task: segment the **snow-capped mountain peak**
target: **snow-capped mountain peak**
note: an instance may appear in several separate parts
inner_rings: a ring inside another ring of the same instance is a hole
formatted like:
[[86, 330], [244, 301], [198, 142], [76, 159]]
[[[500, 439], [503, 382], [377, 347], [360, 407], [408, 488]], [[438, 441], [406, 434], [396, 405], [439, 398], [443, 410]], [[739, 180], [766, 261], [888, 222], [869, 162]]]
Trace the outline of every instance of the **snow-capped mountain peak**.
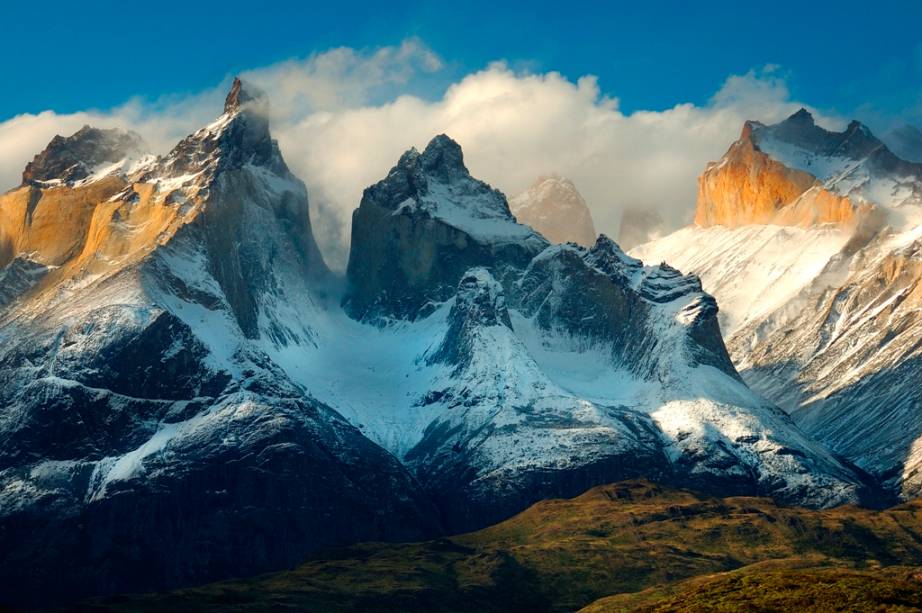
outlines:
[[427, 176], [434, 177], [443, 182], [449, 182], [464, 177], [470, 177], [470, 173], [464, 163], [463, 153], [459, 144], [445, 134], [440, 134], [431, 139], [419, 157], [419, 163], [423, 171]]
[[804, 109], [777, 124], [771, 125], [753, 124], [752, 133], [754, 143], [771, 156], [772, 151], [768, 150], [781, 143], [800, 148], [817, 156], [832, 157], [843, 157], [855, 160], [865, 158], [883, 145], [865, 125], [856, 120], [852, 120], [843, 132], [832, 132], [816, 124], [811, 114]]
[[850, 199], [855, 206], [865, 203], [891, 208], [907, 205], [922, 206], [922, 195], [918, 188], [922, 175], [922, 164], [913, 164], [897, 157], [861, 122], [853, 119], [842, 132], [830, 131], [816, 125], [809, 113], [800, 112], [775, 125], [754, 125], [751, 132], [752, 143], [757, 149], [788, 168], [807, 173], [820, 182], [822, 188], [838, 196]]
[[219, 171], [238, 169], [248, 165], [266, 170], [275, 175], [289, 180], [293, 183], [300, 183], [290, 172], [275, 141], [270, 134], [268, 106], [268, 97], [261, 90], [238, 79], [234, 82], [225, 102], [224, 113], [215, 121], [182, 140], [153, 167], [141, 174], [135, 179], [144, 182], [152, 182], [166, 178], [191, 180], [194, 176], [200, 176], [196, 183], [202, 184]]
[[472, 177], [464, 165], [460, 147], [446, 135], [434, 137], [422, 153], [412, 149], [403, 154], [385, 178], [365, 190], [359, 207], [353, 215], [352, 242], [347, 273], [349, 288], [345, 301], [347, 310], [359, 319], [415, 318], [452, 296], [461, 277], [469, 268], [492, 262], [502, 253], [510, 261], [523, 263], [546, 246], [548, 242], [527, 226], [517, 223], [503, 194], [482, 181]]
[[[782, 500], [819, 506], [857, 501], [865, 490], [860, 476], [798, 431], [786, 416], [745, 387], [730, 361], [717, 323], [717, 306], [696, 278], [664, 265], [645, 266], [602, 235], [590, 250], [575, 244], [551, 245], [531, 228], [516, 222], [503, 194], [469, 174], [459, 145], [444, 135], [403, 155], [385, 178], [366, 189], [353, 217], [353, 236], [343, 301], [329, 277], [312, 235], [306, 187], [290, 173], [270, 132], [264, 98], [237, 80], [220, 117], [135, 173], [83, 185], [23, 186], [0, 198], [0, 407], [0, 520], [15, 519], [17, 530], [0, 530], [0, 551], [20, 560], [40, 553], [64, 580], [60, 593], [90, 595], [103, 590], [138, 591], [287, 566], [314, 549], [364, 540], [414, 539], [483, 526], [522, 510], [540, 498], [577, 495], [592, 485], [640, 475], [721, 493], [772, 494]], [[31, 566], [18, 564], [0, 586], [34, 583]], [[111, 565], [125, 551], [145, 552], [136, 563]], [[90, 573], [101, 573], [101, 584], [86, 584]]]
[[503, 194], [471, 176], [465, 165], [461, 148], [454, 140], [443, 134], [432, 138], [421, 154], [413, 148], [403, 154], [386, 179], [368, 190], [377, 194], [383, 192], [393, 200], [395, 194], [404, 195], [395, 212], [417, 209], [467, 232], [473, 238], [483, 240], [522, 239], [530, 232], [516, 223]]

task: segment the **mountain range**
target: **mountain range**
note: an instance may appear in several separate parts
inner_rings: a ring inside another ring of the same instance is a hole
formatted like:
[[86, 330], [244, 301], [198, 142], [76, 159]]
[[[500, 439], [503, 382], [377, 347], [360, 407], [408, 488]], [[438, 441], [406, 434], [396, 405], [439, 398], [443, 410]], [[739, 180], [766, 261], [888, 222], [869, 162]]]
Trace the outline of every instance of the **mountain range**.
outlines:
[[349, 263], [344, 277], [327, 269], [311, 230], [307, 187], [290, 172], [270, 131], [268, 98], [258, 88], [236, 79], [218, 118], [156, 157], [134, 133], [88, 127], [54, 140], [26, 166], [21, 185], [0, 197], [0, 589], [19, 605], [51, 604], [119, 592], [154, 591], [290, 567], [319, 549], [365, 541], [419, 540], [495, 525], [545, 498], [576, 496], [595, 486], [638, 476], [715, 495], [769, 495], [780, 503], [822, 508], [851, 503], [878, 504], [916, 492], [915, 462], [905, 454], [920, 434], [917, 419], [917, 232], [920, 166], [898, 159], [857, 122], [842, 133], [826, 132], [804, 111], [773, 127], [750, 122], [722, 161], [709, 167], [700, 181], [697, 226], [634, 249], [633, 256], [580, 220], [579, 242], [558, 244], [516, 217], [550, 192], [570, 207], [583, 201], [566, 179], [542, 179], [513, 210], [503, 193], [469, 174], [460, 145], [444, 134], [402, 155], [384, 178], [366, 189], [353, 214]]

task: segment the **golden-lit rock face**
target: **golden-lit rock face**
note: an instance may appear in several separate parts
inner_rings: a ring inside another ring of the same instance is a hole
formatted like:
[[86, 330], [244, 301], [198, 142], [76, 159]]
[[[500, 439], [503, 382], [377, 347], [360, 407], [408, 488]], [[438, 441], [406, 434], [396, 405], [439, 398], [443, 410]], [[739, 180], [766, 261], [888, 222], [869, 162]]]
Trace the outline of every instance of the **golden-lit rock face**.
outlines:
[[50, 287], [64, 279], [87, 274], [96, 274], [123, 269], [127, 265], [138, 261], [160, 244], [183, 223], [182, 206], [171, 197], [172, 191], [158, 191], [154, 185], [142, 183], [130, 185], [120, 176], [110, 176], [83, 186], [61, 186], [46, 188], [25, 185], [0, 196], [0, 267], [5, 266], [16, 257], [24, 257], [53, 268], [40, 287]]
[[24, 186], [0, 196], [0, 267], [5, 266], [15, 257], [22, 254], [35, 254], [35, 258], [48, 265], [59, 266], [82, 252], [97, 206], [125, 187], [124, 181], [116, 177], [111, 177], [76, 190], [66, 186], [43, 189], [31, 186]]
[[752, 126], [747, 122], [739, 139], [731, 147], [719, 163], [712, 163], [699, 178], [695, 224], [704, 227], [720, 225], [732, 228], [752, 224], [774, 224], [806, 227], [827, 223], [854, 223], [861, 212], [871, 208], [866, 205], [857, 205], [847, 198], [825, 189], [811, 174], [788, 167], [774, 160], [757, 148], [752, 141]]

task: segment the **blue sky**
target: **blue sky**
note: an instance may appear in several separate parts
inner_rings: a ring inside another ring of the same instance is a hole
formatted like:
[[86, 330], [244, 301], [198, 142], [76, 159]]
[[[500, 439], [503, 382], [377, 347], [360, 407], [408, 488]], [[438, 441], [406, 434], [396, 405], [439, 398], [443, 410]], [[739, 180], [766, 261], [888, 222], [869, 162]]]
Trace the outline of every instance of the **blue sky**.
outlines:
[[513, 68], [543, 72], [555, 69], [572, 80], [586, 74], [597, 74], [602, 92], [618, 98], [623, 111], [665, 109], [680, 102], [705, 103], [729, 76], [770, 64], [779, 65], [793, 97], [840, 114], [908, 115], [922, 103], [922, 2], [749, 3], [739, 2], [602, 3], [394, 2], [257, 3], [173, 1], [155, 2], [66, 2], [14, 3], [4, 8], [4, 34], [0, 39], [0, 74], [7, 85], [0, 99], [0, 121], [20, 113], [50, 109], [60, 112], [111, 108], [134, 96], [153, 101], [163, 95], [181, 95], [213, 87], [229, 74], [341, 46], [372, 48], [418, 37], [444, 60], [447, 66], [417, 94], [437, 96], [446, 84], [497, 59], [505, 59]]

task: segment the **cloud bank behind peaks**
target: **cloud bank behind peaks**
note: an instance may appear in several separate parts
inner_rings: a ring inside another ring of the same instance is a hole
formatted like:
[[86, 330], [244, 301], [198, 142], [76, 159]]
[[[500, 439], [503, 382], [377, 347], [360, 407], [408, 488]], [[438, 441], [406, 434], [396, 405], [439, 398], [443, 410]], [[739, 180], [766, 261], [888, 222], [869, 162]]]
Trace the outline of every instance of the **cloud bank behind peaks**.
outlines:
[[[783, 80], [772, 67], [729, 78], [707, 105], [679, 104], [668, 110], [621, 113], [617, 99], [603, 95], [595, 78], [589, 75], [572, 82], [556, 72], [540, 74], [517, 73], [499, 61], [448, 86], [436, 100], [403, 94], [376, 104], [329, 105], [325, 110], [303, 114], [296, 121], [286, 122], [294, 114], [277, 117], [279, 141], [290, 163], [307, 179], [317, 202], [335, 220], [326, 227], [339, 230], [341, 236], [321, 238], [339, 245], [335, 264], [342, 265], [343, 249], [348, 243], [349, 218], [365, 186], [383, 177], [402, 152], [411, 146], [422, 148], [434, 134], [446, 133], [462, 144], [470, 171], [512, 196], [525, 188], [539, 175], [556, 172], [572, 179], [586, 198], [599, 230], [616, 236], [623, 209], [631, 207], [657, 211], [673, 229], [692, 219], [697, 177], [708, 161], [717, 159], [738, 135], [745, 118], [775, 121], [795, 111], [802, 104], [791, 100]], [[335, 255], [331, 244], [327, 241], [327, 254]], [[294, 71], [290, 77], [300, 83], [301, 77]], [[414, 76], [399, 72], [410, 83]]]
[[[572, 81], [555, 72], [522, 73], [499, 61], [425, 95], [445, 72], [443, 61], [419, 40], [408, 40], [400, 45], [367, 51], [342, 48], [249, 71], [242, 75], [269, 91], [274, 132], [291, 169], [308, 183], [318, 241], [333, 266], [343, 268], [348, 248], [351, 215], [365, 187], [383, 177], [402, 152], [412, 146], [423, 147], [433, 135], [444, 132], [462, 144], [470, 171], [511, 196], [526, 188], [538, 175], [555, 172], [572, 179], [586, 199], [599, 231], [616, 236], [622, 211], [629, 207], [657, 211], [673, 229], [692, 219], [697, 177], [708, 161], [717, 159], [737, 136], [744, 119], [779, 120], [803, 104], [791, 100], [783, 79], [773, 66], [728, 78], [706, 105], [679, 104], [667, 110], [621, 113], [617, 99], [603, 94], [593, 75]], [[55, 133], [70, 134], [86, 122], [102, 126], [120, 125], [138, 131], [160, 152], [215, 114], [226, 83], [203, 93], [149, 104], [134, 101], [108, 112], [61, 115], [52, 112], [16, 117], [0, 125], [0, 180], [6, 187], [16, 183], [22, 167]]]

